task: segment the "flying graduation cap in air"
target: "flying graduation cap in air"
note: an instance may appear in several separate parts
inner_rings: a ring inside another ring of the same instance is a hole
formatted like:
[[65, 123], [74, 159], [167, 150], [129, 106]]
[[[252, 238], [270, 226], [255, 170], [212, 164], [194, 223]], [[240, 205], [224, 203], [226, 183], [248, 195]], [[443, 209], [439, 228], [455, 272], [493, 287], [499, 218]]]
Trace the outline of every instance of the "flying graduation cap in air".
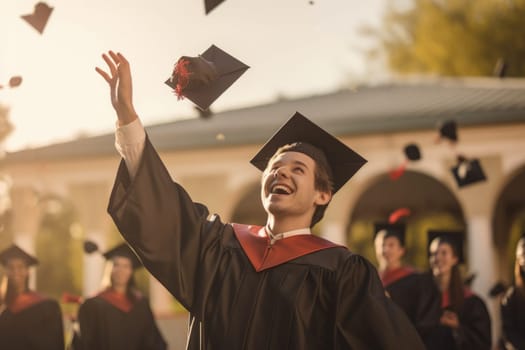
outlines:
[[219, 5], [226, 0], [206, 0], [204, 1], [205, 5], [205, 11], [206, 15], [208, 14]]
[[207, 110], [212, 103], [220, 96], [250, 67], [214, 45], [213, 45], [199, 56], [195, 57], [182, 56], [175, 65], [170, 78], [164, 82], [172, 88], [179, 99], [187, 98], [197, 105], [202, 111]]
[[440, 142], [442, 140], [446, 140], [454, 144], [458, 142], [458, 140], [457, 123], [453, 120], [447, 120], [439, 124], [439, 135], [436, 142]]
[[462, 155], [458, 155], [456, 164], [449, 170], [452, 172], [454, 179], [456, 183], [460, 188], [481, 182], [486, 181], [487, 178], [481, 164], [479, 159], [471, 158], [473, 159], [468, 159]]
[[42, 34], [46, 26], [50, 16], [53, 10], [53, 8], [43, 2], [40, 2], [35, 5], [33, 14], [23, 15], [20, 17], [23, 19], [37, 31]]
[[397, 209], [389, 215], [388, 222], [384, 222], [380, 221], [374, 223], [374, 241], [378, 235], [383, 236], [380, 238], [384, 239], [388, 237], [395, 237], [398, 239], [401, 246], [405, 246], [406, 224], [402, 219], [406, 217], [410, 216], [411, 212], [409, 208], [401, 208]]
[[[21, 76], [12, 76], [9, 80], [8, 84], [6, 85], [10, 88], [16, 88], [21, 85], [21, 84], [23, 80]], [[4, 85], [0, 84], [0, 89], [3, 89]]]
[[404, 150], [405, 159], [402, 164], [393, 170], [389, 172], [389, 175], [392, 180], [396, 180], [400, 178], [404, 173], [407, 166], [409, 162], [413, 162], [417, 161], [421, 159], [421, 153], [420, 149], [418, 145], [414, 143], [410, 143], [405, 146], [403, 152]]

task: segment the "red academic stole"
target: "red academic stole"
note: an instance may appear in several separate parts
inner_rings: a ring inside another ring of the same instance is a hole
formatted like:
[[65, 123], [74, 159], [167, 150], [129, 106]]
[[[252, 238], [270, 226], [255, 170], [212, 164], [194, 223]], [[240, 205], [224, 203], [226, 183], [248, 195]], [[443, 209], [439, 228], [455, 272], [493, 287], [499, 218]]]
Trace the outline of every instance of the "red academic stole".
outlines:
[[[109, 288], [104, 291], [96, 295], [101, 298], [117, 308], [122, 311], [127, 313], [133, 308], [134, 304], [128, 297], [126, 293], [119, 293], [110, 288]], [[140, 295], [137, 297], [140, 298]]]
[[392, 270], [387, 270], [382, 273], [381, 274], [381, 280], [384, 287], [386, 287], [392, 283], [393, 283], [407, 276], [412, 274], [415, 270], [413, 268], [406, 266], [402, 266], [402, 267]]
[[33, 291], [30, 291], [19, 294], [15, 299], [8, 307], [9, 311], [10, 311], [14, 314], [20, 312], [24, 310], [45, 300], [47, 300], [43, 296]]
[[[449, 295], [448, 290], [442, 293], [442, 300], [441, 307], [443, 308], [447, 308], [450, 304]], [[464, 298], [466, 299], [474, 295], [474, 294], [469, 288], [465, 287], [463, 288], [464, 294]]]
[[309, 234], [291, 236], [286, 238], [275, 241], [271, 246], [269, 237], [262, 237], [258, 235], [259, 230], [263, 227], [259, 226], [236, 224], [232, 224], [236, 236], [243, 250], [246, 254], [255, 270], [259, 272], [279, 265], [308, 254], [325, 249], [341, 246], [316, 236]]

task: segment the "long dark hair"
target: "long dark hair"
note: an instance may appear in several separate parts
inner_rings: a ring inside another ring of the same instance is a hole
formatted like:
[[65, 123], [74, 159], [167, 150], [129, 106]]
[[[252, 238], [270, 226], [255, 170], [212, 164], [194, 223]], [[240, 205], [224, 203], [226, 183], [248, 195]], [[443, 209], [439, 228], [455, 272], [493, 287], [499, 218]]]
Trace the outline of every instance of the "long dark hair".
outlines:
[[452, 267], [451, 271], [451, 275], [450, 282], [448, 290], [449, 296], [449, 306], [450, 310], [458, 314], [458, 315], [462, 313], [463, 309], [464, 301], [464, 285], [459, 266], [459, 264], [457, 264]]

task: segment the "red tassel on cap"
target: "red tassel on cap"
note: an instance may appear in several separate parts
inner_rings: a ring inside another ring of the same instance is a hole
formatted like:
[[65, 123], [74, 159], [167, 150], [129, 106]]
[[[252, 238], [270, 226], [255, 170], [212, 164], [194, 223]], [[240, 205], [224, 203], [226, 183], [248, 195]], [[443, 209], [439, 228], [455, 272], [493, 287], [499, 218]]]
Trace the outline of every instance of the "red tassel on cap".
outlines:
[[188, 69], [189, 61], [186, 59], [180, 59], [176, 64], [173, 71], [171, 79], [178, 81], [175, 87], [174, 92], [177, 96], [178, 100], [184, 99], [183, 92], [184, 88], [188, 85], [190, 73]]
[[390, 171], [389, 174], [390, 179], [394, 181], [399, 179], [404, 173], [407, 165], [407, 161], [405, 160], [400, 166], [395, 169]]
[[388, 221], [390, 224], [394, 224], [399, 221], [402, 217], [406, 217], [410, 215], [411, 213], [410, 209], [406, 208], [399, 208], [390, 214]]

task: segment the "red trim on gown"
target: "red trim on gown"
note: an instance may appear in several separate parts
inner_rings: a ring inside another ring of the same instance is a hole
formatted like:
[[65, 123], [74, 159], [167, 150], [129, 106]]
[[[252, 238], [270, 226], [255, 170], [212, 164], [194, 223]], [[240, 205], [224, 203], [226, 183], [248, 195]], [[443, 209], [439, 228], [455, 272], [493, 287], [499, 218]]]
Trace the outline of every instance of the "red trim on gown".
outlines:
[[415, 272], [415, 271], [412, 267], [406, 266], [402, 266], [402, 267], [395, 269], [390, 270], [386, 270], [380, 273], [380, 276], [383, 286], [386, 287], [392, 283], [396, 282], [396, 281], [405, 277]]
[[259, 272], [282, 264], [308, 254], [325, 249], [342, 246], [311, 234], [306, 234], [296, 235], [275, 241], [271, 246], [269, 237], [262, 237], [257, 234], [262, 227], [260, 226], [237, 224], [232, 224], [236, 236], [243, 250], [246, 254], [255, 270]]
[[28, 291], [18, 295], [15, 299], [8, 307], [9, 311], [14, 314], [15, 314], [43, 301], [47, 299], [39, 294], [33, 291]]

